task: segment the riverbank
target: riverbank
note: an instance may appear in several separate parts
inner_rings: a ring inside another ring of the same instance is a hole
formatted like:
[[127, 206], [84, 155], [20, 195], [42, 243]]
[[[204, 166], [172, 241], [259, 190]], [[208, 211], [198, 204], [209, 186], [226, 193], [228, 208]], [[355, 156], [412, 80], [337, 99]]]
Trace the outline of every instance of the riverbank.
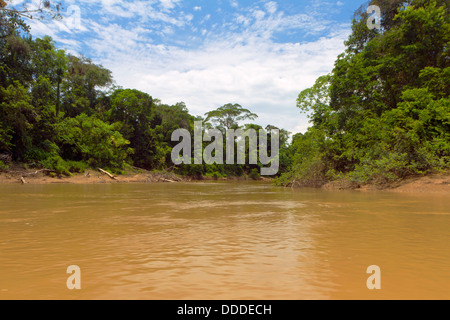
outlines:
[[[133, 170], [121, 175], [115, 175], [102, 169], [96, 170], [87, 170], [83, 173], [75, 174], [71, 176], [53, 176], [51, 171], [47, 170], [31, 169], [26, 169], [20, 166], [14, 166], [10, 171], [0, 173], [0, 184], [99, 184], [130, 183], [156, 183], [160, 182], [167, 183], [202, 181], [241, 181], [252, 180], [246, 176], [240, 177], [219, 178], [209, 177], [204, 177], [196, 178], [177, 175], [171, 172], [157, 171], [149, 171], [141, 169]], [[261, 177], [261, 181], [271, 181], [271, 179]]]
[[62, 175], [58, 176], [53, 174], [50, 170], [26, 169], [20, 166], [14, 166], [10, 171], [0, 173], [0, 184], [87, 184], [102, 184], [125, 183], [153, 183], [162, 182], [171, 183], [193, 181], [192, 177], [182, 177], [170, 172], [161, 172], [142, 170], [144, 169], [131, 170], [122, 175], [117, 175], [102, 169], [95, 170], [93, 169], [87, 170], [83, 173], [73, 174], [69, 176]]
[[371, 191], [386, 191], [402, 193], [433, 193], [450, 194], [450, 172], [446, 172], [442, 173], [435, 173], [424, 176], [412, 177], [407, 178], [401, 181], [394, 182], [380, 185], [380, 184], [355, 185], [344, 180], [331, 182], [323, 186], [322, 189], [329, 190], [348, 190]]
[[[196, 178], [180, 176], [170, 172], [158, 172], [142, 170], [138, 170], [121, 175], [114, 175], [108, 172], [103, 172], [99, 170], [87, 170], [86, 172], [69, 176], [61, 176], [53, 177], [45, 170], [26, 169], [21, 167], [16, 167], [6, 172], [0, 173], [0, 184], [102, 184], [125, 183], [157, 183], [159, 182], [168, 183], [221, 180], [222, 181], [239, 181], [252, 180], [246, 177], [215, 178], [207, 177]], [[320, 188], [329, 191], [344, 190], [375, 191], [387, 191], [403, 193], [435, 193], [450, 194], [450, 172], [436, 173], [421, 177], [411, 177], [401, 181], [382, 185], [355, 185], [344, 180], [330, 182]], [[263, 178], [259, 181], [269, 182], [273, 179]]]

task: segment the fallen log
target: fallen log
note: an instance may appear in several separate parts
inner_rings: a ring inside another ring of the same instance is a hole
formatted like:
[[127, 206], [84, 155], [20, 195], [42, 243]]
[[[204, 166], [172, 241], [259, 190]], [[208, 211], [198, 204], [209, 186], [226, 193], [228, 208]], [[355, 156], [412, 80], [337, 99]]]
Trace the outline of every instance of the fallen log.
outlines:
[[36, 175], [40, 173], [55, 173], [57, 172], [52, 170], [46, 169], [40, 169], [42, 170], [38, 170], [34, 172], [25, 173], [23, 176], [25, 177], [33, 175]]
[[97, 169], [102, 173], [106, 175], [110, 178], [114, 180], [117, 180], [117, 178], [112, 174], [100, 168]]
[[133, 169], [139, 171], [150, 172], [148, 170], [141, 168], [133, 166], [132, 167]]
[[173, 183], [177, 182], [175, 181], [163, 178], [160, 178], [159, 181]]
[[297, 182], [295, 178], [293, 182], [292, 181], [291, 189], [295, 188], [295, 185]]
[[22, 176], [20, 179], [22, 183], [22, 184], [26, 184], [26, 182], [24, 178]]

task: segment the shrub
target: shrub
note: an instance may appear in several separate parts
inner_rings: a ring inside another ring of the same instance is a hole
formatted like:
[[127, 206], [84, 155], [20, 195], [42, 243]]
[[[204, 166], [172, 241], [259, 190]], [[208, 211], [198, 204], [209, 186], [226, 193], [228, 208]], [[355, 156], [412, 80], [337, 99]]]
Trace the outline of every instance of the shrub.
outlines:
[[9, 168], [10, 167], [1, 160], [0, 161], [0, 172], [6, 172]]
[[68, 170], [72, 173], [84, 173], [88, 168], [89, 170], [89, 165], [83, 162], [79, 161], [66, 161], [66, 166]]
[[83, 113], [75, 118], [67, 118], [62, 122], [58, 124], [58, 132], [62, 151], [61, 155], [68, 159], [79, 159], [94, 167], [123, 168], [133, 150], [128, 147], [129, 143], [116, 129], [114, 125], [108, 124], [94, 117], [89, 117]]
[[258, 169], [254, 168], [254, 170], [253, 168], [249, 174], [249, 178], [251, 178], [253, 180], [257, 180], [261, 179], [261, 177], [260, 173]]
[[65, 161], [58, 155], [54, 155], [42, 161], [41, 162], [42, 166], [47, 169], [54, 171], [57, 175], [65, 175], [69, 176], [71, 175], [66, 161]]

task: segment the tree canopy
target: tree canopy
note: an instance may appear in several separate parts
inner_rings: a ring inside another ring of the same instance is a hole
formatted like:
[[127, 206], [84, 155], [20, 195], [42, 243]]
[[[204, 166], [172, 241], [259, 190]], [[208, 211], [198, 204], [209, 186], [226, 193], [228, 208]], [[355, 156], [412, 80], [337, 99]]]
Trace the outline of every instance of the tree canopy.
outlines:
[[292, 167], [289, 174], [284, 175], [285, 181], [302, 181], [306, 184], [322, 184], [335, 179], [344, 178], [356, 184], [369, 182], [384, 183], [401, 179], [408, 176], [450, 167], [450, 58], [448, 48], [450, 37], [450, 27], [447, 1], [430, 0], [390, 1], [379, 0], [374, 2], [382, 8], [382, 30], [369, 30], [366, 25], [367, 14], [363, 7], [355, 13], [352, 28], [353, 32], [346, 43], [347, 50], [337, 58], [332, 74], [320, 77], [313, 87], [300, 92], [296, 105], [308, 115], [312, 125], [305, 134], [295, 136], [291, 147]]
[[211, 121], [217, 124], [217, 127], [221, 129], [238, 129], [240, 121], [250, 120], [254, 120], [258, 118], [258, 116], [249, 110], [244, 108], [238, 104], [232, 104], [230, 103], [216, 109], [205, 114], [206, 116], [205, 121]]

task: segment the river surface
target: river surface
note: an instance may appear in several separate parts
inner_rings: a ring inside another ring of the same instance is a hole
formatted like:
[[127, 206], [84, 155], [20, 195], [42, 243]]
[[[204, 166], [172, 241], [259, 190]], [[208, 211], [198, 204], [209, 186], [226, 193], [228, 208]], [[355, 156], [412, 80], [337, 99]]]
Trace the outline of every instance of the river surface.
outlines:
[[[301, 190], [275, 187], [259, 183], [208, 182], [204, 183], [78, 185], [62, 184], [40, 185], [0, 185], [0, 299], [286, 299], [291, 300], [314, 299], [450, 299], [450, 199], [444, 195], [404, 194], [376, 192]], [[381, 290], [369, 290], [366, 283], [368, 278], [367, 267], [377, 265], [381, 270]], [[68, 290], [66, 283], [68, 277], [67, 268], [73, 265], [80, 267], [81, 290]]]

